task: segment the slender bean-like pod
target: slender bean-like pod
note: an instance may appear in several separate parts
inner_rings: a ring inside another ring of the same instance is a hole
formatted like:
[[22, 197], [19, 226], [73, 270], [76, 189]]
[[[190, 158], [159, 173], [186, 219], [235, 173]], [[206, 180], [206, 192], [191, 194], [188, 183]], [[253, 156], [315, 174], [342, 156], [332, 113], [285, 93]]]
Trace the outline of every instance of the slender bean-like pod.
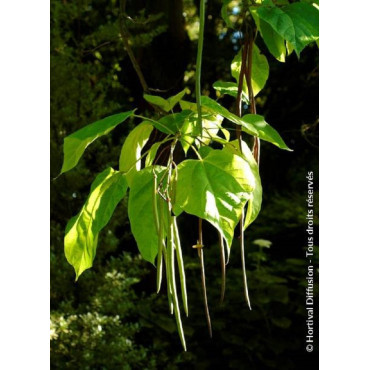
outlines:
[[247, 278], [245, 262], [245, 258], [244, 237], [244, 230], [243, 226], [244, 222], [243, 223], [244, 217], [244, 210], [243, 208], [241, 219], [239, 224], [240, 226], [240, 240], [241, 254], [242, 270], [243, 274], [244, 292], [245, 298], [249, 308], [251, 311], [251, 306], [250, 302], [248, 289]]
[[174, 240], [179, 271], [181, 288], [182, 298], [184, 309], [186, 316], [188, 316], [188, 307], [187, 296], [186, 279], [183, 259], [181, 246], [178, 229], [177, 224], [176, 217], [173, 217], [174, 221], [173, 220], [174, 230]]
[[202, 288], [205, 312], [207, 323], [210, 338], [212, 338], [212, 329], [211, 318], [209, 312], [206, 287], [205, 269], [204, 265], [203, 244], [202, 219], [200, 217], [198, 220], [198, 242], [196, 247], [198, 252], [199, 260], [200, 258], [201, 278]]
[[152, 195], [153, 209], [153, 213], [155, 222], [155, 226], [157, 231], [158, 241], [157, 266], [157, 293], [159, 293], [161, 285], [162, 277], [162, 246], [163, 232], [163, 228], [160, 221], [160, 216], [163, 217], [158, 212], [157, 197], [157, 193], [158, 183], [156, 174], [153, 169], [153, 177], [154, 175], [153, 184], [153, 191]]
[[170, 280], [170, 274], [168, 258], [168, 252], [164, 246], [163, 248], [163, 253], [165, 264], [166, 275], [167, 289], [168, 302], [169, 306], [170, 314], [173, 315], [174, 311], [173, 300], [172, 296], [172, 292]]
[[225, 253], [223, 239], [222, 235], [219, 231], [219, 238], [220, 256], [221, 270], [222, 276], [221, 295], [220, 299], [220, 303], [223, 303], [225, 294], [226, 280], [226, 272]]
[[174, 227], [173, 225], [174, 221], [174, 217], [169, 215], [169, 226], [167, 242], [167, 259], [168, 263], [167, 268], [169, 272], [170, 280], [170, 284], [172, 293], [172, 297], [175, 315], [178, 331], [182, 345], [186, 352], [186, 343], [183, 329], [182, 325], [181, 316], [178, 300], [176, 287], [175, 270], [175, 266], [174, 261], [175, 257], [174, 244]]
[[[161, 198], [159, 201], [159, 214], [158, 235], [158, 245], [157, 266], [157, 293], [159, 293], [161, 286], [163, 271], [162, 273], [163, 265], [163, 249], [164, 237], [163, 216], [163, 202]], [[155, 200], [155, 204], [157, 202], [156, 198]]]

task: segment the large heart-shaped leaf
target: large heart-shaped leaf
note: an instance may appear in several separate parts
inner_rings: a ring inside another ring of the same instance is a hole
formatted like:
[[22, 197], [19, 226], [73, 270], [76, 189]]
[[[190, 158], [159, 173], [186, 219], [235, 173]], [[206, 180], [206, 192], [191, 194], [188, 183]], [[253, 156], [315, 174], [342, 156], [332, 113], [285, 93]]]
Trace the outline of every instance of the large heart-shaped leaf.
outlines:
[[141, 169], [141, 163], [140, 159], [143, 148], [147, 142], [154, 127], [149, 123], [144, 121], [132, 130], [126, 139], [122, 147], [119, 162], [119, 167], [120, 171], [127, 172], [127, 180], [129, 184], [130, 184], [134, 174]]
[[294, 48], [298, 56], [305, 46], [314, 41], [319, 40], [319, 11], [315, 6], [302, 2], [293, 3], [280, 8], [277, 7], [270, 1], [267, 6], [262, 6], [257, 9], [258, 17], [268, 23], [276, 32], [290, 43]]
[[97, 176], [92, 184], [90, 193], [86, 202], [79, 213], [70, 220], [67, 225], [65, 234], [64, 245], [65, 254], [68, 261], [74, 268], [76, 273], [76, 281], [82, 272], [92, 266], [96, 251], [99, 233], [104, 226], [108, 223], [118, 203], [124, 196], [127, 190], [127, 184], [125, 175], [110, 168], [108, 168]]
[[217, 137], [217, 134], [221, 128], [223, 117], [220, 115], [206, 113], [202, 115], [202, 137], [196, 137], [197, 127], [197, 113], [193, 116], [186, 120], [181, 130], [180, 129], [181, 135], [180, 141], [183, 147], [186, 156], [188, 150], [190, 146], [194, 144], [199, 147], [201, 145], [208, 145], [213, 138]]
[[266, 45], [270, 52], [278, 61], [285, 62], [286, 50], [285, 41], [283, 37], [272, 28], [270, 24], [263, 19], [259, 18], [257, 10], [259, 8], [251, 7], [250, 10], [259, 31]]
[[[158, 248], [158, 237], [155, 219], [153, 209], [154, 196], [153, 192], [154, 184], [154, 180], [153, 167], [151, 166], [141, 170], [134, 175], [130, 188], [128, 207], [128, 214], [132, 232], [134, 236], [140, 252], [143, 258], [153, 264], [157, 254]], [[155, 173], [160, 180], [166, 168], [161, 166], [154, 166]], [[156, 208], [160, 209], [159, 202], [163, 202], [163, 209], [166, 209], [167, 205], [161, 197], [157, 196], [158, 207]]]
[[262, 199], [262, 188], [258, 165], [255, 160], [251, 151], [246, 143], [242, 140], [242, 150], [241, 152], [238, 139], [226, 144], [223, 150], [231, 152], [242, 157], [246, 161], [252, 172], [254, 176], [255, 180], [255, 186], [253, 191], [248, 201], [247, 210], [245, 217], [244, 224], [244, 229], [246, 229], [257, 217], [261, 209]]
[[246, 202], [249, 198], [255, 187], [255, 179], [252, 171], [246, 164], [245, 160], [238, 156], [226, 151], [218, 150], [210, 150], [203, 160], [185, 160], [178, 167], [177, 195], [174, 210], [176, 215], [183, 211], [209, 221], [213, 226], [219, 230], [225, 239], [228, 247], [230, 248], [234, 234], [234, 230], [240, 218], [242, 210]]
[[[251, 80], [253, 92], [254, 96], [255, 96], [262, 90], [265, 85], [269, 75], [269, 66], [266, 58], [260, 51], [256, 44], [253, 44], [252, 65], [252, 69]], [[241, 52], [240, 50], [233, 60], [231, 66], [231, 73], [238, 83], [239, 80], [239, 76], [241, 68]], [[243, 80], [243, 90], [246, 95], [249, 96], [245, 78]]]
[[88, 145], [89, 145], [98, 138], [109, 133], [111, 131], [119, 124], [124, 121], [133, 114], [134, 110], [122, 113], [116, 114], [105, 118], [88, 125], [68, 136], [64, 140], [64, 144], [63, 148], [64, 154], [64, 160], [61, 172], [62, 173], [66, 172], [75, 167]]
[[212, 99], [206, 96], [202, 96], [201, 101], [202, 105], [211, 111], [222, 116], [235, 123], [242, 126], [243, 131], [244, 131], [251, 135], [256, 136], [277, 146], [282, 149], [290, 150], [276, 130], [267, 123], [262, 116], [258, 115], [248, 114], [241, 118], [230, 112], [228, 110]]

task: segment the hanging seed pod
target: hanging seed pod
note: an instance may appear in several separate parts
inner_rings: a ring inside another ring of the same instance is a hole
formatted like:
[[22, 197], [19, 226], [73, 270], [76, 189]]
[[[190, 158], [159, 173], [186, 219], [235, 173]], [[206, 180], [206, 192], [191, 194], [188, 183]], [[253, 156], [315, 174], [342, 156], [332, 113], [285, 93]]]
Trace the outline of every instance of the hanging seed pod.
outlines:
[[[153, 200], [153, 211], [156, 229], [157, 229], [158, 241], [157, 267], [157, 293], [159, 293], [161, 285], [162, 277], [162, 264], [163, 258], [162, 254], [163, 244], [163, 224], [161, 221], [163, 218], [163, 211], [158, 212], [158, 202], [157, 204], [158, 187], [157, 176], [153, 169], [154, 180], [153, 183], [153, 192], [152, 196]], [[160, 206], [163, 204], [160, 200]]]
[[174, 226], [173, 228], [174, 221], [174, 217], [170, 216], [167, 244], [167, 258], [168, 264], [167, 266], [169, 273], [173, 304], [175, 315], [178, 331], [182, 345], [186, 352], [186, 343], [183, 329], [182, 324], [176, 288], [175, 270], [175, 266], [174, 259], [175, 261], [174, 240]]
[[220, 304], [222, 304], [224, 300], [226, 284], [226, 272], [225, 253], [223, 239], [222, 235], [219, 231], [218, 233], [219, 237], [220, 256], [221, 272], [222, 278], [221, 289]]
[[187, 296], [186, 281], [184, 265], [181, 246], [178, 229], [177, 224], [176, 217], [174, 217], [174, 223], [173, 221], [174, 229], [174, 240], [178, 265], [181, 287], [182, 298], [184, 309], [186, 316], [188, 316], [188, 307]]

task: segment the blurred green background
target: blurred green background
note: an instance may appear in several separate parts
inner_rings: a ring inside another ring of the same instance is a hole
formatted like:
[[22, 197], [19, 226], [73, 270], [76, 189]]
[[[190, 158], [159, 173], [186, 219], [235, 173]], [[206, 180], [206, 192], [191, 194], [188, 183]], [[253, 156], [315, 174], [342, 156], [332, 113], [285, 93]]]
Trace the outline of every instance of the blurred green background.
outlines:
[[[186, 267], [190, 317], [183, 320], [189, 352], [182, 352], [174, 318], [169, 315], [165, 293], [155, 294], [155, 268], [140, 258], [127, 217], [127, 198], [118, 206], [112, 219], [101, 234], [94, 266], [74, 282], [74, 271], [64, 258], [63, 243], [64, 229], [68, 219], [77, 213], [85, 200], [95, 175], [109, 166], [117, 169], [120, 150], [126, 134], [139, 122], [134, 120], [118, 126], [112, 133], [91, 145], [76, 168], [51, 182], [51, 369], [318, 369], [318, 338], [315, 339], [315, 351], [308, 355], [305, 350], [306, 318], [305, 302], [306, 266], [305, 254], [306, 236], [306, 172], [314, 170], [316, 191], [318, 184], [318, 48], [314, 44], [304, 49], [299, 61], [294, 54], [284, 63], [280, 63], [270, 56], [258, 38], [256, 43], [269, 59], [270, 73], [268, 83], [257, 99], [257, 110], [278, 130], [293, 152], [282, 151], [263, 141], [261, 147], [261, 176], [264, 189], [263, 207], [258, 219], [246, 233], [248, 280], [253, 311], [249, 311], [244, 300], [237, 232], [227, 270], [226, 296], [223, 306], [219, 304], [221, 277], [216, 231], [209, 225], [205, 226], [205, 259], [208, 297], [213, 327], [213, 339], [209, 339], [204, 313], [197, 253], [190, 246], [196, 242], [196, 219], [190, 216], [180, 216], [179, 224]], [[51, 178], [56, 177], [61, 169], [63, 137], [99, 118], [135, 107], [150, 116], [153, 112], [142, 97], [142, 90], [119, 35], [119, 3], [114, 1], [51, 0]], [[190, 90], [186, 100], [194, 99], [194, 80], [198, 22], [197, 13], [198, 1], [184, 0], [139, 1], [127, 1], [126, 10], [132, 19], [126, 19], [131, 45], [150, 87], [164, 91], [161, 96], [172, 96], [186, 86]], [[230, 63], [240, 46], [239, 34], [227, 29], [220, 15], [222, 0], [208, 0], [202, 78], [203, 93], [216, 97], [211, 85], [217, 80], [230, 81]], [[234, 109], [232, 98], [225, 97], [222, 102], [230, 110]], [[258, 239], [270, 240], [270, 248], [253, 243]], [[318, 250], [315, 249], [315, 277], [318, 282]], [[315, 333], [318, 332], [317, 289], [315, 285], [316, 302]], [[318, 210], [316, 206], [315, 227], [318, 223]]]

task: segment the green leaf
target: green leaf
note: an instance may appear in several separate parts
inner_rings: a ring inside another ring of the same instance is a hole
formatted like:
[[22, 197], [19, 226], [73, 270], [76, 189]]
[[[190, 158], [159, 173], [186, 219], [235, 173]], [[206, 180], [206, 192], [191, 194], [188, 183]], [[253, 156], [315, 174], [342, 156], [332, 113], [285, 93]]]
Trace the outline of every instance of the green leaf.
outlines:
[[178, 113], [171, 114], [163, 117], [157, 121], [152, 120], [150, 121], [154, 127], [155, 127], [160, 131], [166, 134], [174, 134], [180, 130], [183, 125], [185, 121], [193, 112], [190, 110], [183, 110], [182, 112]]
[[[227, 94], [236, 98], [237, 98], [238, 90], [238, 84], [234, 82], [228, 82], [218, 81], [213, 84], [213, 88], [218, 91], [222, 94]], [[242, 99], [245, 103], [249, 104], [248, 96], [245, 91], [242, 91]]]
[[182, 100], [178, 103], [180, 103], [180, 106], [183, 111], [186, 110], [190, 110], [194, 112], [197, 112], [197, 107], [196, 103], [189, 102], [189, 101]]
[[183, 147], [186, 156], [189, 147], [194, 143], [198, 146], [202, 144], [208, 145], [211, 141], [218, 139], [223, 140], [216, 135], [220, 129], [228, 140], [229, 134], [227, 130], [222, 129], [221, 125], [223, 120], [223, 116], [216, 114], [206, 107], [202, 106], [202, 138], [198, 136], [200, 140], [196, 140], [197, 124], [197, 117], [198, 117], [196, 104], [188, 101], [181, 100], [180, 103], [181, 108], [185, 110], [190, 110], [195, 113], [188, 117], [185, 122], [180, 131], [181, 135], [180, 141]]
[[141, 169], [141, 163], [140, 159], [142, 150], [148, 140], [153, 129], [153, 126], [149, 122], [145, 121], [137, 126], [130, 132], [125, 141], [122, 147], [119, 162], [119, 169], [123, 172], [127, 172], [127, 180], [130, 185], [132, 178], [135, 173]]
[[240, 218], [243, 207], [253, 191], [255, 186], [255, 181], [253, 173], [242, 158], [229, 152], [218, 150], [212, 150], [201, 160], [185, 160], [178, 167], [177, 195], [174, 210], [176, 215], [183, 211], [209, 221], [214, 227], [220, 231], [226, 241], [228, 248], [230, 248], [234, 233], [234, 229]]
[[259, 115], [254, 115], [250, 114], [246, 115], [241, 118], [228, 111], [228, 110], [212, 99], [206, 96], [202, 96], [201, 101], [202, 105], [214, 113], [219, 114], [225, 118], [236, 124], [241, 125], [243, 130], [244, 131], [251, 135], [259, 137], [264, 140], [270, 142], [275, 145], [282, 149], [290, 150], [285, 143], [276, 130], [266, 123], [263, 117]]
[[174, 96], [171, 97], [167, 99], [169, 105], [171, 111], [175, 105], [181, 101], [184, 96], [186, 92], [187, 89], [186, 88], [179, 93]]
[[287, 53], [288, 56], [291, 55], [294, 50], [294, 47], [290, 42], [286, 41], [286, 45]]
[[293, 22], [295, 34], [295, 42], [290, 41], [294, 46], [298, 56], [303, 49], [310, 43], [319, 40], [319, 11], [317, 7], [301, 2], [293, 3], [285, 8], [285, 12], [289, 15]]
[[[285, 143], [277, 131], [265, 121], [264, 117], [260, 115], [254, 114], [248, 114], [244, 116], [243, 115], [242, 120], [246, 123], [251, 124], [258, 132], [258, 137], [275, 145], [281, 149], [292, 151]], [[244, 126], [242, 130], [248, 132], [248, 131]]]
[[256, 219], [261, 209], [262, 199], [262, 188], [258, 165], [255, 160], [251, 151], [246, 143], [242, 140], [242, 151], [241, 153], [238, 140], [235, 140], [227, 144], [226, 144], [223, 150], [231, 152], [242, 157], [246, 161], [246, 165], [250, 168], [254, 176], [255, 182], [255, 186], [253, 191], [248, 201], [247, 207], [247, 211], [245, 216], [244, 225], [244, 230]]
[[202, 137], [198, 136], [197, 138], [195, 137], [197, 130], [197, 113], [193, 116], [186, 120], [181, 130], [182, 135], [181, 136], [180, 141], [183, 147], [186, 156], [189, 147], [194, 143], [198, 147], [202, 145], [207, 145], [215, 138], [217, 138], [217, 134], [221, 127], [223, 119], [222, 115], [217, 115], [208, 113], [204, 113], [202, 116]]
[[160, 142], [155, 142], [151, 147], [147, 155], [145, 162], [145, 167], [148, 167], [152, 165], [157, 153], [158, 149], [162, 143]]
[[270, 248], [272, 244], [272, 242], [268, 240], [262, 239], [257, 239], [253, 241], [253, 245], [254, 244], [262, 248]]
[[276, 32], [290, 43], [294, 48], [298, 56], [305, 46], [314, 41], [318, 40], [319, 36], [319, 12], [317, 8], [306, 3], [298, 2], [279, 8], [275, 6], [271, 2], [266, 6], [259, 7], [257, 11], [258, 17], [268, 23]]
[[264, 20], [259, 18], [258, 15], [257, 8], [251, 6], [250, 10], [259, 31], [266, 45], [270, 52], [277, 60], [281, 62], [285, 62], [286, 51], [285, 42], [284, 38], [273, 29], [269, 23]]
[[96, 253], [99, 232], [109, 221], [118, 203], [124, 196], [127, 190], [127, 183], [125, 175], [110, 168], [108, 168], [97, 176], [92, 185], [90, 193], [86, 202], [79, 213], [67, 223], [64, 241], [64, 248], [66, 257], [69, 263], [74, 267], [76, 274], [76, 281], [83, 271], [91, 267]]
[[169, 109], [169, 104], [167, 100], [159, 96], [152, 95], [148, 94], [144, 94], [143, 96], [145, 100], [154, 105], [158, 106], [162, 109], [167, 112], [171, 109]]
[[148, 101], [150, 103], [158, 106], [162, 109], [167, 112], [171, 111], [176, 104], [182, 99], [186, 92], [186, 88], [179, 93], [167, 99], [165, 99], [159, 96], [144, 94], [144, 99]]
[[[148, 167], [141, 170], [134, 175], [130, 188], [128, 207], [128, 214], [132, 231], [141, 254], [144, 259], [154, 264], [154, 262], [158, 249], [158, 237], [153, 209], [153, 194], [154, 180], [153, 167]], [[159, 179], [161, 179], [166, 168], [161, 166], [154, 166], [154, 169]], [[157, 199], [159, 209], [159, 202], [163, 202], [163, 207], [168, 206], [159, 195]], [[164, 224], [167, 225], [168, 221]]]
[[[269, 66], [266, 58], [260, 51], [255, 42], [253, 46], [252, 63], [252, 72], [251, 79], [253, 92], [255, 97], [263, 88], [268, 78], [269, 72]], [[241, 52], [240, 50], [232, 62], [231, 67], [231, 73], [238, 83], [239, 80], [239, 76], [241, 68]], [[244, 78], [243, 90], [247, 96], [249, 96], [247, 86]]]
[[120, 123], [124, 121], [133, 114], [134, 110], [122, 113], [116, 114], [105, 118], [88, 125], [68, 136], [64, 140], [64, 144], [63, 148], [64, 154], [64, 160], [61, 172], [61, 174], [66, 172], [75, 167], [88, 145], [89, 145], [98, 138], [109, 133], [111, 131]]

